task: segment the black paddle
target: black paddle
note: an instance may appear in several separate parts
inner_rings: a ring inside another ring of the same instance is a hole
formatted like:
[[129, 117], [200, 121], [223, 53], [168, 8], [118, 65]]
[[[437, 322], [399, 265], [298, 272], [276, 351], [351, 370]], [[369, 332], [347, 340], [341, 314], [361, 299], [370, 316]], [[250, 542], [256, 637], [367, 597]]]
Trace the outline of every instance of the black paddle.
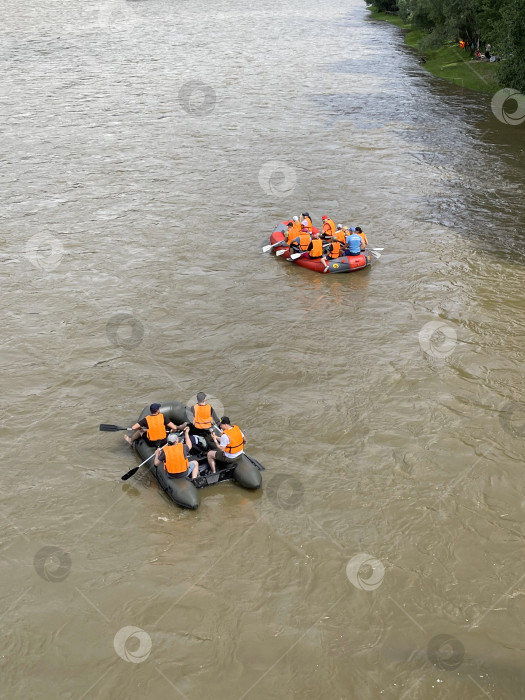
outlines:
[[122, 431], [127, 431], [132, 430], [132, 428], [118, 427], [120, 426], [109, 424], [100, 424], [99, 429], [101, 431], [109, 432]]
[[[132, 469], [122, 476], [121, 479], [122, 480], [126, 481], [138, 471], [138, 469], [151, 459], [151, 458], [155, 456], [155, 451], [153, 454], [136, 467]], [[168, 443], [164, 443], [164, 444], [160, 446], [160, 448], [164, 447]], [[180, 437], [182, 433], [179, 430], [178, 434]]]
[[[126, 481], [138, 471], [138, 469], [151, 459], [151, 458], [155, 456], [155, 451], [153, 454], [136, 467], [132, 469], [122, 476], [121, 479], [122, 480]], [[164, 445], [160, 446], [163, 447]]]

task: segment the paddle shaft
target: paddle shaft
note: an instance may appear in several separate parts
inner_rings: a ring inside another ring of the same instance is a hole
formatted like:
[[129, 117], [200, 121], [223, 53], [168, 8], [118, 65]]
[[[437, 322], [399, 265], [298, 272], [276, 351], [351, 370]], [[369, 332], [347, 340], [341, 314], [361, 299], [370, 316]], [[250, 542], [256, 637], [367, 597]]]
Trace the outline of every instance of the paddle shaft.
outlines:
[[124, 431], [131, 431], [133, 428], [120, 427], [120, 426], [109, 424], [100, 424], [99, 429], [101, 431], [109, 432]]
[[[155, 456], [156, 451], [140, 464], [129, 471], [121, 477], [121, 480], [126, 480], [128, 479], [136, 473], [141, 466], [142, 466], [147, 462], [153, 457]], [[165, 445], [160, 446], [164, 448]]]

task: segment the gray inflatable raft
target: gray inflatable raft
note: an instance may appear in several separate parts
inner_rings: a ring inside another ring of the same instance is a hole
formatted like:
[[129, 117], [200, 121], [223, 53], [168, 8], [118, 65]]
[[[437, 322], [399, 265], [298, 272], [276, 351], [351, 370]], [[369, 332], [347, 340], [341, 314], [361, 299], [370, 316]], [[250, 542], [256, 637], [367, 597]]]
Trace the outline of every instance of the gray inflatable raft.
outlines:
[[[200, 501], [199, 494], [199, 489], [225, 481], [234, 481], [243, 487], [252, 490], [260, 488], [262, 481], [261, 471], [265, 469], [258, 461], [245, 454], [231, 466], [217, 462], [215, 475], [209, 471], [206, 457], [207, 449], [216, 449], [214, 444], [202, 445], [201, 449], [197, 446], [192, 449], [190, 458], [199, 461], [199, 475], [194, 481], [190, 478], [168, 478], [163, 465], [156, 467], [153, 458], [148, 461], [149, 468], [166, 494], [173, 502], [182, 507], [192, 509], [197, 509]], [[161, 402], [160, 411], [171, 421], [178, 426], [188, 420], [185, 405], [178, 401]], [[155, 451], [154, 447], [141, 438], [135, 442], [135, 447], [142, 461], [151, 456]], [[148, 405], [140, 415], [139, 420], [150, 414], [150, 410]]]

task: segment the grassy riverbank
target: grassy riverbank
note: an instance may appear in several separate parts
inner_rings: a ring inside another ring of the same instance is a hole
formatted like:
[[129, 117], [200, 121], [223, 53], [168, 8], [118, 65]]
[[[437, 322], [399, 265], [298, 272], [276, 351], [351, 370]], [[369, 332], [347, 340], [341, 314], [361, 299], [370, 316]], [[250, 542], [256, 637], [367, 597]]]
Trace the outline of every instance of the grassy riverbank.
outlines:
[[387, 21], [407, 31], [405, 38], [405, 43], [418, 51], [426, 60], [424, 67], [432, 74], [467, 89], [490, 94], [494, 94], [499, 88], [496, 72], [497, 64], [493, 63], [471, 60], [470, 52], [461, 50], [458, 45], [446, 44], [437, 49], [421, 51], [419, 47], [420, 40], [425, 36], [423, 31], [415, 29], [410, 25], [405, 24], [401, 18], [395, 15], [377, 12], [374, 7], [369, 7], [372, 17], [378, 20]]

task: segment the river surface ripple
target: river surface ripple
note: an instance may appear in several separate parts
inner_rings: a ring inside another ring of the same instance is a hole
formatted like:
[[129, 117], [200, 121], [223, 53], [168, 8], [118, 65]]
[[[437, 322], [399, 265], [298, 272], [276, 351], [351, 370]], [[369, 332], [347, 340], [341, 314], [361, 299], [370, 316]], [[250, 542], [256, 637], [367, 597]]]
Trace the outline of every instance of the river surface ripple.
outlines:
[[[443, 83], [423, 71], [397, 28], [370, 20], [362, 0], [278, 3], [126, 1], [3, 3], [1, 114], [0, 269], [2, 275], [4, 463], [0, 478], [2, 644], [2, 690], [4, 698], [78, 700], [95, 698], [334, 699], [523, 698], [525, 634], [523, 407], [525, 127], [507, 125], [492, 114], [489, 99]], [[201, 389], [215, 396], [248, 436], [250, 452], [267, 467], [262, 491], [250, 494], [229, 483], [204, 491], [198, 512], [182, 511], [166, 500], [145, 468], [125, 484], [118, 477], [139, 462], [118, 434], [97, 432], [101, 421], [129, 426], [151, 400], [189, 399]], [[260, 253], [274, 224], [304, 210], [363, 227], [383, 255], [371, 269], [348, 275], [322, 277]]]

